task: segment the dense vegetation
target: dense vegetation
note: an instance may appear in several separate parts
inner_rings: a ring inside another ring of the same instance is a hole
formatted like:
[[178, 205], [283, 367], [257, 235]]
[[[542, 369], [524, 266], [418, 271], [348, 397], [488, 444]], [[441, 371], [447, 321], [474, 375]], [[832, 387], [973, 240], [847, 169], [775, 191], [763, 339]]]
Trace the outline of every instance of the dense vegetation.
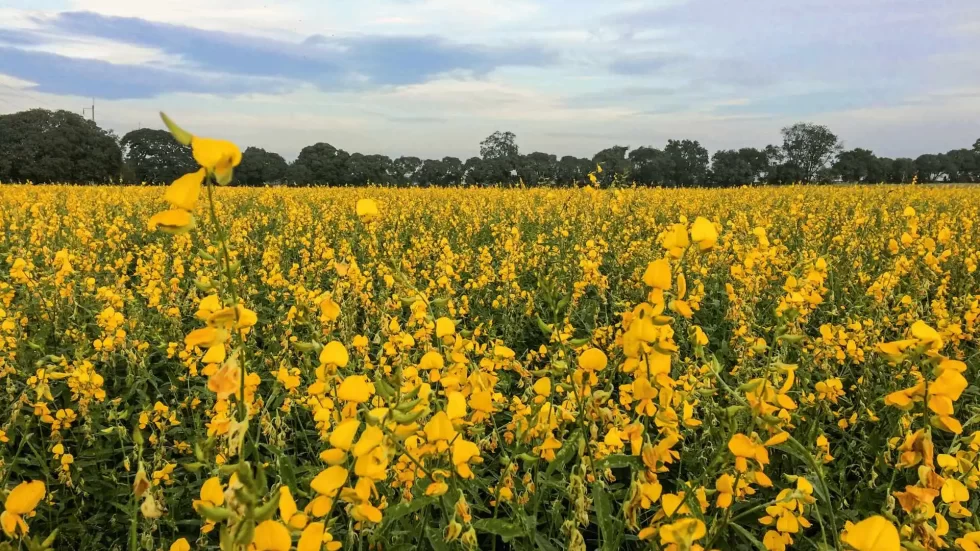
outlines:
[[[671, 187], [707, 186], [730, 187], [754, 183], [778, 184], [840, 181], [874, 183], [938, 182], [980, 182], [980, 139], [970, 148], [910, 158], [889, 159], [860, 148], [844, 151], [836, 135], [824, 126], [800, 123], [782, 130], [783, 143], [759, 149], [748, 147], [709, 153], [696, 139], [669, 140], [663, 148], [615, 146], [600, 151], [590, 159], [536, 152], [521, 154], [513, 132], [495, 132], [480, 144], [480, 155], [464, 160], [454, 157], [424, 160], [416, 157], [389, 158], [383, 155], [350, 153], [323, 141], [303, 148], [296, 159], [289, 163], [280, 155], [255, 147], [246, 148], [236, 174], [236, 184], [252, 186], [269, 183], [334, 185], [431, 186], [516, 184], [569, 186], [584, 182], [597, 165], [604, 167], [596, 184], [608, 187], [613, 181]], [[128, 132], [119, 140], [74, 113], [36, 109], [0, 117], [0, 182], [85, 182], [168, 183], [194, 166], [189, 149], [174, 142], [165, 130], [141, 129]]]

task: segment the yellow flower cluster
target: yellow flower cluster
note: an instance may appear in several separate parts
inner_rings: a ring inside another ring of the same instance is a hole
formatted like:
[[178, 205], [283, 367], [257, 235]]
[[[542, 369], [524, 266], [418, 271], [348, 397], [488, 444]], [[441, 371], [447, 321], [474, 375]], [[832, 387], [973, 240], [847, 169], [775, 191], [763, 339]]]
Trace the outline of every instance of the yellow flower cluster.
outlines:
[[0, 202], [0, 406], [6, 414], [0, 424], [0, 547], [252, 551], [367, 549], [652, 549], [692, 551], [739, 549], [980, 550], [980, 393], [976, 384], [980, 309], [980, 201], [969, 187], [859, 187], [698, 190], [630, 189], [228, 189], [242, 155], [232, 143], [193, 136], [165, 117], [174, 138], [190, 148], [199, 168], [165, 188], [5, 186]]

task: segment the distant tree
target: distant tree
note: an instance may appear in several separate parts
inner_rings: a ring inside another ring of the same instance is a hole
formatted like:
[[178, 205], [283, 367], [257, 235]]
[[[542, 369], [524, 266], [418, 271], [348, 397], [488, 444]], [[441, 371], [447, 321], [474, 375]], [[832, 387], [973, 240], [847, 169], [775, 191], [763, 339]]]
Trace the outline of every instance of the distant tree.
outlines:
[[708, 152], [697, 140], [668, 140], [664, 153], [669, 163], [669, 167], [665, 184], [674, 187], [686, 186], [703, 185], [707, 180], [709, 161]]
[[450, 156], [446, 156], [442, 160], [444, 172], [442, 184], [446, 186], [456, 186], [463, 182], [464, 174], [464, 166], [462, 161], [458, 158]]
[[869, 181], [869, 175], [874, 170], [873, 166], [878, 158], [869, 150], [860, 148], [855, 149], [841, 152], [833, 164], [832, 168], [835, 174], [844, 182], [862, 182]]
[[974, 142], [973, 146], [973, 150], [978, 154], [980, 154], [980, 139], [978, 139]]
[[907, 183], [911, 182], [913, 177], [916, 173], [916, 165], [914, 160], [910, 158], [896, 158], [892, 165], [891, 178], [887, 181], [894, 183]]
[[422, 166], [422, 160], [417, 157], [409, 157], [403, 156], [394, 160], [392, 164], [392, 168], [395, 184], [399, 186], [412, 186], [419, 184], [418, 173]]
[[355, 153], [349, 156], [345, 164], [346, 170], [346, 177], [342, 183], [361, 186], [369, 184], [388, 185], [392, 179], [392, 161], [386, 156], [377, 154], [367, 155]]
[[657, 185], [661, 184], [666, 180], [669, 170], [669, 161], [665, 153], [657, 148], [643, 146], [629, 152], [628, 157], [630, 165], [630, 173], [633, 180], [639, 184], [648, 185]]
[[837, 154], [842, 150], [842, 146], [837, 136], [825, 126], [808, 123], [797, 123], [791, 126], [782, 129], [783, 143], [782, 149], [787, 163], [798, 169], [801, 181], [808, 183], [813, 182], [820, 171], [833, 161]]
[[41, 108], [0, 116], [0, 181], [32, 181], [38, 183], [65, 182], [82, 183], [101, 183], [120, 179], [122, 172], [122, 151], [114, 135], [77, 114], [62, 110], [53, 112]]
[[277, 153], [267, 151], [261, 148], [253, 147], [248, 147], [243, 151], [240, 165], [235, 169], [234, 176], [236, 181], [246, 186], [258, 186], [268, 183], [279, 181], [285, 178], [289, 167], [283, 157]]
[[519, 150], [516, 141], [516, 135], [511, 132], [504, 132], [496, 131], [485, 139], [480, 144], [480, 153], [483, 160], [508, 158], [512, 160], [517, 158], [519, 154]]
[[768, 160], [765, 153], [754, 148], [743, 148], [739, 150], [718, 150], [712, 157], [710, 180], [712, 185], [720, 187], [732, 187], [754, 183], [764, 176], [768, 168]]
[[949, 150], [944, 156], [947, 163], [943, 170], [948, 174], [949, 181], [956, 182], [968, 182], [967, 183], [980, 181], [980, 156], [973, 149], [963, 149]]
[[303, 148], [294, 162], [291, 174], [295, 177], [300, 176], [307, 178], [304, 183], [310, 183], [332, 185], [340, 185], [345, 183], [349, 174], [346, 164], [350, 156], [347, 152], [338, 149], [328, 143], [320, 142]]
[[304, 164], [300, 164], [295, 161], [288, 166], [285, 179], [290, 185], [301, 186], [311, 185], [313, 182], [313, 176], [311, 170]]
[[886, 157], [878, 157], [872, 156], [872, 160], [868, 165], [868, 171], [864, 181], [868, 183], [880, 183], [892, 181], [894, 165], [894, 160]]
[[486, 185], [484, 165], [484, 160], [480, 157], [471, 157], [464, 162], [463, 170], [464, 172], [464, 181], [469, 184], [478, 185]]
[[523, 180], [527, 186], [536, 186], [543, 182], [548, 183], [555, 182], [557, 175], [558, 163], [557, 156], [540, 152], [532, 152], [534, 153], [520, 156], [517, 169], [518, 177]]
[[[621, 146], [617, 145], [602, 150], [594, 155], [592, 160], [593, 164], [602, 167], [603, 172], [596, 174], [599, 186], [606, 187], [610, 185], [616, 176], [625, 177], [629, 175], [630, 163], [627, 159], [626, 154], [629, 148], [628, 146]], [[594, 165], [591, 169], [595, 169]]]
[[190, 148], [177, 142], [167, 130], [145, 128], [127, 132], [119, 142], [125, 152], [125, 163], [131, 170], [136, 182], [161, 183], [169, 183], [186, 173], [196, 170], [198, 165], [192, 157]]
[[914, 162], [919, 181], [924, 182], [935, 182], [941, 175], [943, 167], [943, 162], [939, 155], [931, 154], [924, 154], [916, 158]]
[[572, 186], [585, 180], [590, 170], [594, 168], [592, 162], [588, 159], [571, 156], [564, 156], [557, 162], [555, 180], [557, 185], [562, 186]]

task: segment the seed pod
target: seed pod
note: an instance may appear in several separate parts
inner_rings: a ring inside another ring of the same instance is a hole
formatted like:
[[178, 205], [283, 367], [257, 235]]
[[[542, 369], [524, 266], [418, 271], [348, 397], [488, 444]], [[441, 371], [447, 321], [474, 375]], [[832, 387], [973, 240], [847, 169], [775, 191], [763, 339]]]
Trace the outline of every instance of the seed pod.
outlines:
[[256, 524], [253, 519], [246, 519], [240, 526], [239, 524], [238, 532], [235, 539], [235, 543], [242, 545], [250, 544], [254, 538]]
[[543, 321], [540, 316], [536, 316], [536, 321], [539, 328], [545, 336], [549, 336], [553, 333], [554, 329], [553, 325], [548, 324]]
[[215, 523], [222, 522], [231, 517], [232, 513], [230, 510], [224, 507], [214, 507], [203, 505], [198, 505], [197, 512], [205, 519]]
[[414, 412], [401, 412], [396, 409], [391, 412], [391, 416], [394, 421], [400, 424], [409, 424], [414, 422], [421, 417], [429, 413], [429, 408], [422, 408], [424, 409]]
[[411, 400], [403, 400], [402, 402], [395, 406], [395, 410], [399, 412], [408, 412], [415, 408], [423, 400], [419, 397]]
[[266, 503], [255, 509], [255, 517], [257, 521], [269, 520], [275, 513], [278, 507], [281, 495], [281, 491], [277, 491]]

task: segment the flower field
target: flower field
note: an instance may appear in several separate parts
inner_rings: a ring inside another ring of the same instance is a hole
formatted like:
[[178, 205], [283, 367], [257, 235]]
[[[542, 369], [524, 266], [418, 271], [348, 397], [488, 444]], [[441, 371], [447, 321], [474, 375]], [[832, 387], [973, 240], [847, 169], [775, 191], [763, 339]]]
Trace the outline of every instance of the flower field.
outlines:
[[967, 187], [894, 186], [703, 189], [238, 189], [222, 186], [222, 158], [208, 161], [197, 137], [194, 154], [204, 168], [168, 188], [4, 186], [0, 198], [0, 490], [3, 501], [1, 549], [289, 550], [352, 549], [825, 549], [887, 550], [980, 549], [980, 390], [976, 384], [980, 361], [980, 190]]

